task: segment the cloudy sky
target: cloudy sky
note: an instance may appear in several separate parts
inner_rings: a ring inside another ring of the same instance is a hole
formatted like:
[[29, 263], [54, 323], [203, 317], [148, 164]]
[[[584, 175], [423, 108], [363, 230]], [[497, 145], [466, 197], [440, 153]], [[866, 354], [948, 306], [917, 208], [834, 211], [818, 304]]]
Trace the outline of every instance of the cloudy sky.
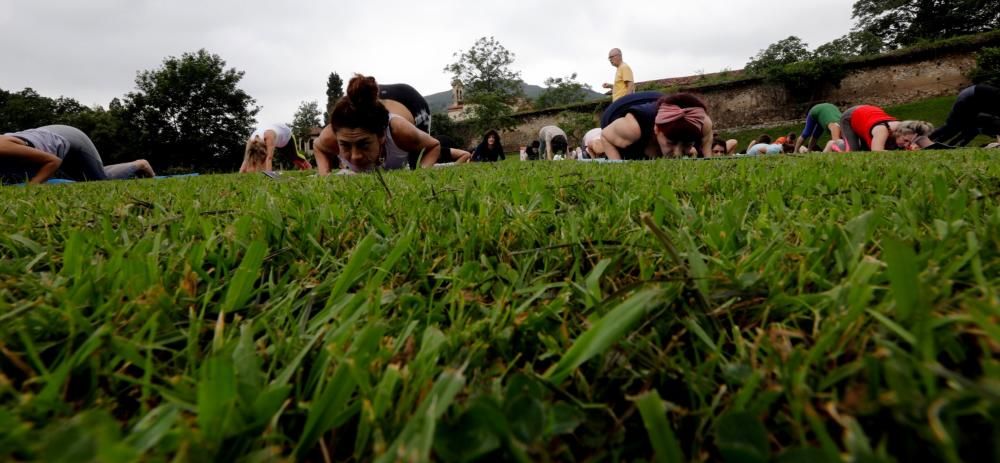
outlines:
[[794, 2], [771, 0], [562, 0], [522, 0], [446, 2], [435, 0], [294, 0], [276, 1], [241, 0], [0, 0], [0, 41], [3, 63], [0, 67], [0, 89], [15, 90], [30, 86], [45, 96], [69, 96], [89, 105], [103, 105], [133, 89], [136, 71], [157, 68], [165, 57], [205, 48], [246, 73], [241, 85], [262, 107], [258, 121], [290, 121], [300, 101], [324, 101], [326, 77], [335, 70], [345, 79], [356, 71], [374, 76], [382, 83], [408, 82], [426, 95], [449, 89], [450, 76], [441, 71], [457, 51], [470, 47], [478, 37], [493, 36], [516, 55], [515, 67], [525, 81], [539, 85], [548, 77], [579, 73], [578, 79], [597, 89], [615, 73], [606, 60], [608, 49], [620, 46], [638, 81], [740, 68], [763, 47], [794, 34], [814, 47], [845, 34], [851, 27], [850, 10], [854, 0], [805, 0]]

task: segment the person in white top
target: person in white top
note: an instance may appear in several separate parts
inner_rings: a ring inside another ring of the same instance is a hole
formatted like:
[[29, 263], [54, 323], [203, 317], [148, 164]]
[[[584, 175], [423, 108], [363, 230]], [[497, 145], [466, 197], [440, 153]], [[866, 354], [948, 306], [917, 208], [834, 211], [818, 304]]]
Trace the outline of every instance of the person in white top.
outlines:
[[590, 130], [583, 136], [583, 146], [586, 151], [587, 156], [592, 159], [599, 158], [604, 156], [604, 146], [602, 136], [601, 138], [602, 129], [598, 127]]
[[553, 160], [556, 155], [566, 156], [568, 149], [568, 141], [565, 132], [557, 126], [549, 125], [541, 128], [539, 132], [539, 143], [545, 154], [546, 159]]
[[277, 152], [295, 165], [299, 170], [308, 170], [313, 167], [306, 158], [298, 152], [294, 142], [294, 138], [290, 127], [282, 123], [260, 125], [256, 128], [247, 141], [244, 159], [240, 169], [240, 173], [247, 172], [271, 171], [275, 153]]

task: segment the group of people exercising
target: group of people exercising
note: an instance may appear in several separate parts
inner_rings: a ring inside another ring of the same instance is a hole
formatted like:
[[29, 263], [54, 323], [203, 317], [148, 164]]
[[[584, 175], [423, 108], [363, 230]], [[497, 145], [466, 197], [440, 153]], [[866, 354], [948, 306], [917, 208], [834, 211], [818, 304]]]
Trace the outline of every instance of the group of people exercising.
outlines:
[[[935, 130], [932, 124], [922, 121], [900, 121], [878, 106], [868, 105], [853, 106], [842, 113], [834, 104], [822, 103], [813, 106], [807, 113], [805, 130], [791, 143], [760, 143], [761, 139], [755, 140], [748, 148], [746, 154], [776, 154], [784, 152], [819, 151], [818, 142], [823, 135], [829, 133], [831, 139], [822, 150], [825, 152], [866, 151], [883, 151], [897, 149], [943, 149], [968, 146], [976, 136], [983, 135], [996, 138], [996, 142], [986, 146], [996, 146], [1000, 141], [1000, 89], [988, 84], [978, 84], [967, 87], [960, 92], [943, 126]], [[796, 138], [792, 133], [786, 139]]]
[[[498, 131], [488, 131], [473, 152], [451, 147], [430, 135], [430, 110], [426, 101], [413, 87], [403, 84], [379, 85], [373, 77], [357, 75], [350, 80], [346, 94], [332, 108], [326, 125], [314, 143], [315, 166], [321, 176], [338, 169], [344, 172], [363, 172], [378, 168], [386, 169], [427, 168], [443, 163], [462, 163], [505, 159]], [[818, 149], [817, 142], [827, 132], [832, 138], [823, 151], [874, 151], [965, 146], [980, 134], [1000, 137], [1000, 90], [990, 85], [978, 84], [962, 90], [944, 125], [936, 130], [929, 123], [918, 121], [899, 121], [877, 106], [857, 105], [842, 112], [830, 103], [817, 104], [807, 113], [805, 130], [793, 142], [794, 134], [778, 143], [754, 141], [745, 154], [759, 154]], [[583, 136], [582, 157], [628, 160], [654, 159], [664, 157], [708, 157], [735, 153], [737, 141], [718, 139], [705, 102], [691, 93], [636, 92], [616, 100], [604, 111], [599, 126]], [[42, 183], [57, 173], [74, 180], [98, 180], [153, 176], [153, 170], [145, 159], [105, 167], [95, 146], [85, 134], [73, 127], [54, 125], [0, 135], [0, 176], [6, 182]], [[303, 171], [314, 167], [298, 149], [290, 128], [282, 123], [258, 127], [248, 138], [240, 172], [270, 171], [277, 155]], [[528, 149], [538, 158], [552, 159], [568, 147], [565, 133], [553, 126], [542, 129], [538, 142]]]

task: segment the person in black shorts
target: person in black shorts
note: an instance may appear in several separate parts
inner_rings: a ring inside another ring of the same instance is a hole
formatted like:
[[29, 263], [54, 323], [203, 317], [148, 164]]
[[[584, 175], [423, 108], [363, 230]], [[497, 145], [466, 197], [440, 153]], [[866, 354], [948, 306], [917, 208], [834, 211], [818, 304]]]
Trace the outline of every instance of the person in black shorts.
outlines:
[[[400, 83], [401, 84], [379, 84], [379, 98], [390, 112], [402, 116], [420, 130], [430, 134], [432, 117], [429, 106], [426, 100], [416, 89], [409, 85]], [[443, 143], [440, 157], [436, 163], [462, 163], [470, 161], [472, 156], [469, 152], [454, 148], [450, 145], [445, 144], [446, 140], [439, 140]], [[415, 169], [421, 153], [410, 153], [409, 161], [411, 169]]]
[[639, 140], [626, 147], [618, 147], [615, 158], [633, 160], [646, 159], [645, 148], [652, 136], [652, 128], [655, 118], [657, 107], [656, 103], [664, 94], [657, 92], [637, 92], [615, 100], [603, 113], [600, 122], [600, 128], [605, 129], [613, 123], [631, 114], [638, 120], [643, 129]]
[[418, 91], [408, 84], [379, 84], [379, 98], [390, 112], [402, 116], [420, 130], [430, 134], [431, 126], [431, 115], [428, 103]]
[[691, 156], [704, 157], [712, 155], [713, 125], [704, 102], [696, 96], [688, 93], [665, 95], [655, 92], [640, 92], [621, 98], [607, 108], [601, 117], [602, 137], [604, 142], [605, 154], [609, 160], [633, 160]]
[[978, 135], [1000, 136], [1000, 88], [985, 84], [979, 84], [968, 87], [960, 92], [944, 124], [930, 135], [930, 139], [936, 142], [954, 146], [966, 146]]

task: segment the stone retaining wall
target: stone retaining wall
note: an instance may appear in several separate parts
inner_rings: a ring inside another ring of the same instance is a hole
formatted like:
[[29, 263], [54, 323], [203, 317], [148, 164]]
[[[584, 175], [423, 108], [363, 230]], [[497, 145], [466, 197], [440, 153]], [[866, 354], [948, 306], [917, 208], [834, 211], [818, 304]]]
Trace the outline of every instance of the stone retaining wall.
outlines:
[[[818, 96], [811, 101], [795, 101], [783, 86], [765, 83], [762, 79], [751, 79], [698, 88], [692, 91], [705, 99], [716, 127], [722, 130], [781, 123], [790, 120], [804, 119], [804, 114], [812, 104], [825, 101], [835, 103], [843, 109], [857, 104], [894, 105], [934, 97], [957, 94], [959, 90], [971, 83], [967, 76], [975, 66], [975, 53], [971, 51], [959, 51], [928, 57], [916, 57], [912, 61], [903, 60], [851, 70], [838, 86], [821, 90]], [[519, 116], [521, 123], [517, 128], [503, 134], [504, 145], [514, 148], [536, 139], [540, 128], [547, 125], [559, 125], [562, 119], [577, 114], [593, 115], [595, 128], [606, 102], [562, 111], [540, 111]]]

